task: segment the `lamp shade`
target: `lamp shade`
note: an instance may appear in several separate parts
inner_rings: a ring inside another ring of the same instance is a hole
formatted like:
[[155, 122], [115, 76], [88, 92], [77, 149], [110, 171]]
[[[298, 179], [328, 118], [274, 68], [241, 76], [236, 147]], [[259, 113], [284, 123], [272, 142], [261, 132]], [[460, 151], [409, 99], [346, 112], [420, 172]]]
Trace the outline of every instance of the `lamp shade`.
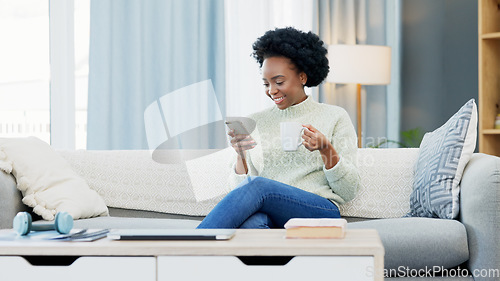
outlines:
[[340, 45], [330, 45], [328, 49], [328, 55], [330, 67], [330, 72], [327, 78], [328, 82], [345, 84], [349, 83], [353, 83], [365, 85], [384, 85], [390, 83], [391, 53], [391, 48], [386, 46], [364, 45]]

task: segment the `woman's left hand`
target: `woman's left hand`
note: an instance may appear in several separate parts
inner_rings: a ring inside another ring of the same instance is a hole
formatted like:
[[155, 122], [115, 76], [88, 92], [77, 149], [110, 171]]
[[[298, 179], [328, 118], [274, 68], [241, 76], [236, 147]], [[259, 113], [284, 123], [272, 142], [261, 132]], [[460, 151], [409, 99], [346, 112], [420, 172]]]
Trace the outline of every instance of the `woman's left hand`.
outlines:
[[311, 125], [307, 124], [302, 126], [305, 128], [302, 138], [303, 138], [303, 144], [309, 151], [320, 150], [320, 151], [329, 148], [331, 145], [330, 141], [318, 130]]

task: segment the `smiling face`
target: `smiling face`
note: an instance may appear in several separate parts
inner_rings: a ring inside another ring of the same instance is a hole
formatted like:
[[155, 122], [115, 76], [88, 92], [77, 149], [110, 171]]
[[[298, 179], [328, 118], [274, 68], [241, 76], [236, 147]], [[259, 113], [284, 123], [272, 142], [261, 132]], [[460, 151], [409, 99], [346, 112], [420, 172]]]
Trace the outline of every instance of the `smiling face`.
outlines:
[[299, 103], [305, 100], [307, 97], [304, 90], [304, 85], [307, 80], [307, 75], [303, 72], [299, 72], [295, 65], [291, 61], [291, 60], [285, 57], [269, 57], [264, 60], [261, 68], [262, 74], [262, 78], [264, 83], [266, 94], [274, 101], [278, 108], [282, 110]]

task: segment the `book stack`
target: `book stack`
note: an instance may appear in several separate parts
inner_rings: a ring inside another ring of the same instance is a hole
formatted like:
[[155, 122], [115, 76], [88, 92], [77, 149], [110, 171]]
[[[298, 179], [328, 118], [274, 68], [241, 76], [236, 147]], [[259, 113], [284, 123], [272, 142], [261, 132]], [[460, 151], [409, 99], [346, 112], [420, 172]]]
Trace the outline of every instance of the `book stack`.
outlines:
[[327, 218], [315, 219], [293, 218], [288, 221], [285, 225], [286, 233], [286, 238], [345, 238], [345, 231], [347, 223], [346, 219], [331, 219]]

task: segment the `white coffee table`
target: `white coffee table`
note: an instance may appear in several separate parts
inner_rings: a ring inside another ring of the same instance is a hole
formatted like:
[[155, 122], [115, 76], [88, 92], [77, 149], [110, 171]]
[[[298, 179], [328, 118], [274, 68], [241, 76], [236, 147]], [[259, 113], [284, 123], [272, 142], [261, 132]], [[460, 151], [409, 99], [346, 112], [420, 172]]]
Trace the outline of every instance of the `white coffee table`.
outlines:
[[[383, 280], [383, 271], [384, 249], [376, 231], [371, 229], [361, 230], [347, 230], [345, 239], [285, 239], [285, 230], [238, 230], [234, 238], [227, 241], [113, 241], [106, 239], [90, 242], [16, 241], [0, 241], [0, 273], [3, 280], [73, 280], [155, 280], [159, 281], [174, 280], [253, 280], [274, 280], [278, 277], [282, 280]], [[1, 230], [1, 234], [12, 230]]]

